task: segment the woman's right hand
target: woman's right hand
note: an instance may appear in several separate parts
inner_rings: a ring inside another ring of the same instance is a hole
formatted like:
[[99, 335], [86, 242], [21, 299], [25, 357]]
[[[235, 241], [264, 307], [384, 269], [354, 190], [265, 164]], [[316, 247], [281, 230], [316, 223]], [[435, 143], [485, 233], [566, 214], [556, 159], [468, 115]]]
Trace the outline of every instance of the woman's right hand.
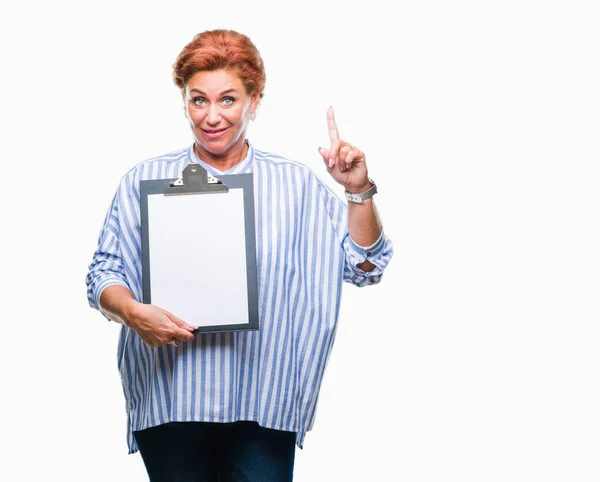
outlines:
[[187, 323], [171, 313], [155, 305], [140, 303], [133, 300], [127, 318], [127, 326], [134, 330], [145, 343], [151, 347], [156, 347], [161, 345], [170, 344], [177, 346], [178, 341], [191, 341], [195, 338], [192, 333], [197, 327]]

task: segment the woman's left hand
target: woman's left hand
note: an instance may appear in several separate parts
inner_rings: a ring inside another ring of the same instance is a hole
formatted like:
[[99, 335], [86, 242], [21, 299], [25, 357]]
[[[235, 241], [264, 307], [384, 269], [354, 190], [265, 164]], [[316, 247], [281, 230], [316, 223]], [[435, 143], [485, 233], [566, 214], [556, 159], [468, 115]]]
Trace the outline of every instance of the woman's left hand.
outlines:
[[340, 139], [334, 116], [333, 108], [329, 107], [327, 114], [327, 119], [330, 141], [331, 144], [329, 150], [320, 147], [319, 151], [326, 165], [328, 171], [334, 179], [345, 187], [345, 190], [351, 193], [360, 193], [369, 189], [372, 185], [369, 180], [367, 170], [364, 153], [357, 148]]

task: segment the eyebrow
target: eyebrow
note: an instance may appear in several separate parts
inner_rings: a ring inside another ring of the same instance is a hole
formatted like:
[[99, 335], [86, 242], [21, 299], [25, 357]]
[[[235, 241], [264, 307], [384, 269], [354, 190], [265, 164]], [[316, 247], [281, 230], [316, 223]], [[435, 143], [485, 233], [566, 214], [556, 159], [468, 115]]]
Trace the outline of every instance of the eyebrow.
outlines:
[[[233, 88], [230, 88], [220, 93], [221, 96], [230, 93], [237, 93], [237, 90]], [[206, 93], [198, 89], [194, 88], [189, 91], [191, 92], [196, 92], [202, 95], [207, 95]]]

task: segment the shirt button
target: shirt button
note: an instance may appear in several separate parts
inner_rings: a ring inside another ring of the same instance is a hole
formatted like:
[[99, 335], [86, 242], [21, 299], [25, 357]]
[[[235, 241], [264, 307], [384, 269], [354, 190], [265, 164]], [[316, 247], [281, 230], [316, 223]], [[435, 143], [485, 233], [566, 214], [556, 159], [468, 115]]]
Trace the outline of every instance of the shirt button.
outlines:
[[367, 257], [371, 255], [371, 252], [369, 251], [365, 253], [367, 254], [366, 255]]

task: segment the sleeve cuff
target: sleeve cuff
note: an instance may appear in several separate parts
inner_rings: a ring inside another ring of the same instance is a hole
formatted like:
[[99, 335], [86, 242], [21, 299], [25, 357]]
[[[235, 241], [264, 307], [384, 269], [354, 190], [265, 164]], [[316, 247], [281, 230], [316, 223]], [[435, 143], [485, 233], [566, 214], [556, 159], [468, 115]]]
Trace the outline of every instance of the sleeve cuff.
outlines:
[[[385, 237], [382, 230], [381, 236], [372, 245], [365, 247], [357, 244], [348, 233], [343, 243], [346, 251], [347, 257], [354, 271], [360, 274], [368, 276], [375, 276], [380, 274], [383, 270], [377, 260], [384, 251], [385, 243]], [[366, 272], [356, 266], [364, 261], [368, 260], [375, 266], [374, 270]]]
[[100, 298], [103, 291], [108, 287], [114, 285], [118, 285], [123, 286], [128, 289], [130, 289], [127, 283], [118, 277], [110, 277], [104, 279], [96, 285], [95, 289], [95, 293], [94, 302], [96, 305], [96, 307], [105, 318], [112, 321], [108, 315], [102, 308], [100, 304]]
[[349, 246], [352, 251], [357, 257], [362, 258], [361, 262], [371, 258], [375, 258], [380, 255], [383, 250], [385, 243], [383, 230], [376, 242], [366, 248], [358, 244], [353, 240], [349, 234], [347, 235], [346, 240]]

